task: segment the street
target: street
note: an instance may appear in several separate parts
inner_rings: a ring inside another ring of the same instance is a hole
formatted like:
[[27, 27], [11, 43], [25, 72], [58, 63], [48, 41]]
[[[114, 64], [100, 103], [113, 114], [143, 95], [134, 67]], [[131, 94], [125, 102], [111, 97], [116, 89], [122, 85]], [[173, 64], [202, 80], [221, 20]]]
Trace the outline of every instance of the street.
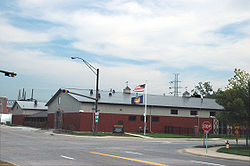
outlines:
[[84, 137], [60, 135], [52, 134], [46, 130], [40, 130], [36, 129], [1, 126], [0, 129], [0, 155], [0, 160], [11, 162], [19, 166], [51, 166], [58, 165], [62, 166], [66, 165], [81, 166], [86, 165], [107, 166], [111, 165], [116, 166], [138, 165], [185, 166], [189, 165], [194, 166], [206, 165], [223, 166], [244, 166], [249, 165], [249, 163], [235, 160], [226, 160], [192, 155], [179, 152], [185, 148], [200, 144], [201, 142], [192, 140], [188, 141], [183, 139], [145, 139], [133, 137]]

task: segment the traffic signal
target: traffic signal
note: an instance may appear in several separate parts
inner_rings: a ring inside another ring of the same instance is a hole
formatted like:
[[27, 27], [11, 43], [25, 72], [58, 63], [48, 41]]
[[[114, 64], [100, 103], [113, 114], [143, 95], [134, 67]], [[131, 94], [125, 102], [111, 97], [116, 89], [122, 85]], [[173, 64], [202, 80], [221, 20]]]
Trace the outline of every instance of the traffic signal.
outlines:
[[16, 75], [16, 73], [5, 73], [5, 76], [11, 77], [15, 77]]
[[62, 93], [69, 93], [69, 90], [65, 89], [61, 90], [64, 92]]

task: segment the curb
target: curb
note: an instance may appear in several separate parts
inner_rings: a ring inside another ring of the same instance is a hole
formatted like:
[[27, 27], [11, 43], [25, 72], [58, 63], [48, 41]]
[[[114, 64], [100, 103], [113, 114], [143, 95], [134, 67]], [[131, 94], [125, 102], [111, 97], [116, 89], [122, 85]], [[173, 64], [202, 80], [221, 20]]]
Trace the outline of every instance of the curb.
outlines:
[[194, 155], [209, 157], [222, 159], [233, 160], [248, 161], [248, 162], [250, 161], [250, 157], [246, 156], [236, 155], [224, 153], [215, 152], [218, 151], [216, 150], [222, 147], [221, 145], [220, 147], [207, 148], [209, 149], [207, 150], [211, 153], [205, 154], [204, 151], [205, 153], [205, 148], [189, 148], [180, 150], [179, 152], [184, 153], [186, 153]]

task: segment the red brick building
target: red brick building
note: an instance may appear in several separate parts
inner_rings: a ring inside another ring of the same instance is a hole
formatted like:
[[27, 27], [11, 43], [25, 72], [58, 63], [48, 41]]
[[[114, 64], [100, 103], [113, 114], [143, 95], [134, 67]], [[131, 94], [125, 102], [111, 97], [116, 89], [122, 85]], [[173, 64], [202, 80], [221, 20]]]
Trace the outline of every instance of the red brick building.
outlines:
[[9, 100], [5, 97], [0, 97], [0, 114], [8, 114], [7, 106], [7, 102]]
[[47, 103], [39, 102], [35, 101], [16, 101], [12, 107], [12, 123], [18, 125], [24, 125], [24, 123], [25, 117], [42, 112], [47, 112], [48, 107], [44, 105]]
[[[180, 96], [182, 97], [172, 96], [148, 95], [147, 120], [147, 131], [157, 133], [176, 133], [180, 132], [188, 134], [193, 133], [196, 125], [201, 131], [201, 124], [205, 121], [209, 121], [213, 124], [215, 111], [220, 111], [224, 108], [217, 104], [214, 99], [207, 99], [193, 98], [188, 95]], [[98, 106], [100, 110], [99, 114], [98, 131], [107, 132], [112, 132], [113, 125], [119, 124], [123, 124], [125, 128], [125, 132], [138, 132], [139, 128], [144, 126], [144, 104], [131, 104], [131, 98], [136, 96], [136, 93], [131, 93], [127, 89], [122, 92], [116, 92], [112, 91], [108, 92], [104, 91], [100, 91], [100, 97]], [[68, 93], [64, 93], [59, 89], [54, 96], [50, 99], [46, 105], [48, 106], [48, 120], [50, 128], [69, 128], [78, 131], [93, 131], [94, 123], [94, 112], [95, 104], [93, 100]], [[74, 90], [74, 92], [88, 96], [95, 97], [95, 91], [91, 90]]]

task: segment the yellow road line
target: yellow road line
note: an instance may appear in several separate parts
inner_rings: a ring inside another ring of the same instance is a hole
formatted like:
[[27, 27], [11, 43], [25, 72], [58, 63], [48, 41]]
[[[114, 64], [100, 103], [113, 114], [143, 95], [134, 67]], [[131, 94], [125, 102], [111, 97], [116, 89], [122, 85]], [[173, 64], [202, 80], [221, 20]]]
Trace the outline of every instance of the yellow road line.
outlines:
[[161, 166], [168, 166], [168, 165], [156, 163], [147, 161], [140, 160], [124, 157], [118, 156], [107, 154], [96, 152], [91, 152], [89, 153], [100, 155], [111, 157], [116, 158], [127, 160], [138, 162], [152, 165]]

